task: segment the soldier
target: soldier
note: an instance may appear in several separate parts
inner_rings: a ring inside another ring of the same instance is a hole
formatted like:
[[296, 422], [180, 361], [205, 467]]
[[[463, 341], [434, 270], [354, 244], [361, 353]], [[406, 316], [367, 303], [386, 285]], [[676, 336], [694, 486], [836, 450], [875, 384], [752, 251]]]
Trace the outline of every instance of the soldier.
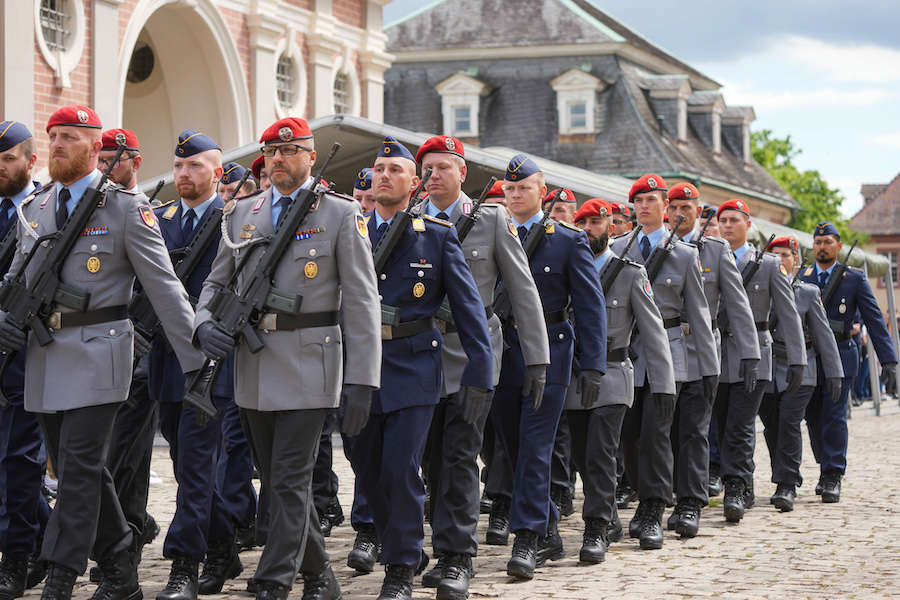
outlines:
[[[234, 161], [223, 165], [223, 174], [218, 184], [217, 191], [220, 198], [225, 199], [231, 199], [247, 169]], [[244, 182], [239, 191], [239, 196], [244, 196], [249, 195], [256, 191], [256, 181], [251, 177]]]
[[506, 202], [505, 195], [503, 191], [503, 180], [497, 180], [492, 186], [485, 199], [485, 203], [496, 204], [506, 207]]
[[614, 203], [610, 203], [612, 210], [611, 219], [612, 230], [610, 236], [615, 237], [623, 235], [631, 231], [633, 227], [632, 213], [627, 204], [623, 203]]
[[[430, 461], [432, 547], [440, 557], [437, 567], [423, 577], [423, 585], [437, 588], [437, 599], [444, 600], [468, 597], [469, 578], [475, 575], [471, 559], [478, 553], [477, 528], [479, 512], [479, 476], [477, 457], [482, 444], [484, 427], [490, 412], [490, 397], [482, 405], [466, 405], [460, 382], [468, 361], [454, 320], [446, 323], [442, 357], [443, 389], [431, 423], [430, 443], [433, 454]], [[509, 216], [497, 205], [482, 205], [477, 215], [477, 220], [462, 244], [462, 250], [477, 285], [490, 330], [493, 359], [493, 386], [499, 381], [503, 342], [500, 320], [493, 312], [494, 290], [499, 275], [508, 289], [517, 321], [523, 323], [539, 322], [543, 318], [539, 296], [521, 245], [511, 232]], [[416, 156], [423, 169], [431, 169], [431, 176], [425, 187], [429, 195], [423, 209], [424, 214], [454, 223], [473, 210], [472, 200], [460, 189], [467, 175], [463, 142], [447, 136], [429, 138], [419, 149]], [[526, 364], [534, 379], [528, 390], [541, 394], [550, 360], [547, 333], [543, 327], [520, 331], [520, 339]]]
[[[602, 562], [610, 542], [621, 539], [622, 529], [616, 509], [616, 454], [625, 413], [633, 401], [634, 371], [628, 351], [633, 328], [638, 327], [647, 342], [644, 346], [653, 369], [648, 373], [652, 394], [668, 396], [668, 402], [674, 402], [675, 388], [674, 371], [660, 312], [652, 297], [653, 292], [643, 266], [625, 259], [625, 263], [605, 291], [608, 329], [607, 374], [601, 379], [601, 392], [593, 403], [586, 402], [577, 385], [569, 384], [566, 403], [573, 444], [573, 457], [583, 480], [584, 494], [583, 517], [585, 524], [580, 560], [587, 563]], [[594, 266], [602, 277], [605, 269], [613, 268], [609, 262], [618, 260], [608, 246], [609, 233], [613, 228], [608, 215], [612, 213], [612, 204], [602, 199], [590, 199], [574, 215], [576, 225], [587, 233], [594, 259]]]
[[777, 323], [770, 322], [773, 339], [772, 349], [774, 376], [762, 400], [759, 415], [765, 427], [764, 434], [769, 453], [772, 471], [772, 481], [777, 487], [770, 501], [780, 512], [792, 511], [796, 494], [796, 487], [802, 484], [800, 469], [802, 454], [801, 422], [817, 381], [817, 356], [821, 360], [830, 394], [829, 402], [839, 404], [843, 370], [837, 346], [829, 325], [817, 286], [802, 282], [794, 274], [799, 270], [799, 244], [794, 237], [779, 237], [770, 243], [768, 250], [779, 256], [791, 282], [796, 305], [803, 326], [807, 357], [802, 384], [795, 393], [787, 393], [787, 343]]
[[373, 211], [375, 206], [374, 191], [372, 188], [372, 168], [364, 168], [358, 172], [356, 180], [354, 181], [353, 198], [359, 202], [362, 212], [367, 213]]
[[708, 237], [712, 237], [721, 238], [718, 226], [718, 222], [716, 217], [717, 207], [708, 205], [704, 205], [700, 214], [700, 217], [697, 222], [696, 227], [697, 231], [703, 230], [705, 227], [705, 235]]
[[543, 219], [541, 200], [547, 194], [544, 174], [530, 158], [520, 154], [513, 157], [507, 167], [504, 187], [508, 208], [520, 240], [527, 244], [526, 235], [538, 235], [539, 242], [529, 260], [532, 274], [540, 294], [545, 324], [550, 342], [550, 365], [546, 371], [546, 385], [543, 398], [533, 393], [534, 368], [527, 368], [518, 331], [541, 326], [541, 322], [519, 322], [512, 318], [504, 323], [504, 351], [501, 374], [491, 413], [495, 429], [512, 465], [514, 477], [509, 529], [517, 535], [506, 573], [520, 579], [532, 579], [537, 565], [563, 557], [563, 545], [557, 529], [559, 514], [550, 499], [550, 464], [557, 426], [571, 378], [575, 338], [573, 326], [568, 319], [567, 309], [573, 308], [581, 353], [580, 385], [587, 398], [596, 398], [606, 365], [606, 317], [605, 304], [586, 235], [572, 225]]
[[544, 198], [542, 202], [542, 209], [555, 199], [557, 200], [551, 211], [550, 218], [562, 222], [573, 224], [574, 215], [577, 207], [576, 199], [575, 195], [572, 191], [565, 188], [558, 188], [549, 192]]
[[[635, 181], [629, 193], [629, 201], [634, 203], [637, 220], [644, 228], [639, 234], [631, 233], [613, 240], [613, 252], [621, 255], [631, 236], [638, 235], [638, 240], [630, 247], [628, 258], [646, 266], [653, 290], [653, 298], [660, 310], [667, 334], [678, 391], [686, 385], [699, 403], [713, 396], [719, 371], [718, 353], [712, 332], [710, 315], [703, 290], [697, 249], [692, 246], [676, 240], [668, 253], [664, 242], [670, 237], [662, 222], [668, 202], [666, 181], [658, 175], [648, 174]], [[625, 417], [622, 434], [627, 475], [631, 484], [637, 484], [640, 502], [629, 527], [629, 536], [639, 538], [641, 549], [660, 549], [663, 543], [662, 515], [667, 502], [672, 497], [674, 468], [670, 435], [675, 407], [674, 398], [664, 395], [653, 395], [646, 374], [656, 366], [646, 358], [646, 344], [639, 333], [634, 338], [632, 346], [637, 356], [635, 364], [635, 400]], [[688, 370], [687, 347], [682, 328], [683, 315], [695, 341], [699, 369], [696, 374]]]
[[[136, 274], [142, 282], [183, 369], [199, 370], [203, 357], [190, 346], [190, 330], [193, 313], [187, 294], [173, 271], [153, 212], [134, 195], [110, 185], [102, 191], [100, 203], [60, 269], [60, 279], [91, 294], [87, 312], [75, 312], [60, 305], [52, 319], [53, 343], [41, 347], [31, 335], [25, 373], [25, 409], [37, 413], [52, 464], [56, 466], [59, 484], [57, 500], [44, 537], [42, 557], [50, 563], [42, 599], [69, 599], [77, 575], [85, 570], [89, 553], [96, 557], [105, 577], [94, 597], [112, 599], [141, 598], [132, 546], [133, 533], [122, 513], [111, 477], [104, 465], [116, 414], [127, 395], [131, 379], [133, 355], [133, 329], [126, 312]], [[24, 201], [18, 234], [19, 248], [10, 271], [17, 272], [35, 245], [35, 237], [61, 229], [82, 199], [94, 200], [89, 186], [99, 184], [98, 157], [101, 146], [101, 123], [94, 110], [83, 106], [66, 106], [53, 113], [48, 121], [50, 175], [57, 183]], [[8, 353], [23, 346], [27, 334], [4, 315], [0, 330], [0, 347]], [[24, 274], [27, 283], [35, 277], [49, 248], [38, 247]]]
[[[730, 323], [733, 334], [734, 347], [741, 361], [741, 371], [747, 388], [754, 387], [760, 359], [760, 351], [748, 298], [732, 256], [724, 241], [718, 238], [700, 237], [701, 232], [693, 228], [702, 211], [698, 203], [700, 194], [696, 187], [689, 183], [678, 183], [669, 190], [667, 211], [670, 223], [675, 224], [680, 216], [684, 218], [676, 233], [682, 240], [698, 248], [704, 293], [712, 319], [711, 326], [720, 356], [720, 336], [717, 319], [721, 315]], [[685, 322], [682, 328], [688, 328], [685, 335], [688, 376], [688, 381], [681, 386], [672, 427], [672, 444], [674, 460], [677, 504], [667, 524], [668, 530], [676, 530], [682, 537], [696, 537], [698, 529], [701, 508], [708, 504], [709, 461], [708, 434], [715, 397], [703, 395], [697, 341]]]
[[[273, 285], [285, 294], [302, 294], [302, 312], [265, 314], [257, 326], [265, 346], [255, 354], [242, 342], [235, 352], [235, 396], [250, 443], [259, 462], [262, 485], [270, 490], [268, 539], [251, 583], [259, 600], [283, 600], [288, 594], [299, 569], [303, 574], [305, 596], [319, 599], [340, 598], [340, 589], [330, 565], [311, 498], [311, 476], [321, 431], [328, 411], [338, 406], [342, 380], [347, 398], [365, 405], [379, 382], [378, 317], [376, 285], [362, 215], [350, 200], [327, 192], [318, 199], [276, 269]], [[267, 127], [260, 139], [267, 169], [274, 187], [225, 208], [226, 232], [198, 303], [195, 338], [209, 359], [222, 360], [229, 354], [236, 341], [217, 325], [209, 303], [224, 286], [230, 285], [236, 266], [248, 251], [252, 256], [237, 279], [238, 291], [245, 285], [263, 253], [247, 247], [253, 239], [278, 233], [280, 222], [303, 191], [317, 183], [309, 175], [316, 158], [313, 136], [306, 121], [298, 118], [284, 118]], [[342, 307], [345, 315], [344, 330], [338, 327], [337, 314]], [[342, 373], [342, 355], [346, 354], [346, 371]]]
[[267, 172], [264, 160], [265, 156], [258, 156], [251, 165], [251, 170], [253, 177], [257, 180], [260, 190], [265, 191], [272, 185]]
[[822, 290], [824, 307], [840, 353], [843, 369], [843, 378], [839, 403], [832, 402], [826, 383], [826, 373], [821, 360], [817, 363], [817, 384], [806, 410], [806, 417], [812, 450], [820, 467], [820, 479], [816, 491], [822, 495], [822, 501], [828, 503], [839, 502], [842, 477], [846, 469], [848, 434], [846, 419], [850, 386], [858, 371], [858, 348], [851, 338], [852, 324], [862, 318], [884, 370], [896, 369], [897, 352], [892, 343], [883, 318], [865, 275], [858, 271], [848, 268], [837, 270], [843, 272], [839, 280], [831, 281], [835, 268], [844, 266], [837, 259], [842, 246], [840, 234], [831, 222], [823, 222], [818, 224], [813, 234], [816, 265], [803, 271], [801, 277], [803, 281], [817, 285]]
[[[2, 392], [7, 402], [0, 409], [0, 533], [0, 550], [3, 556], [0, 566], [0, 600], [11, 600], [24, 594], [24, 590], [40, 583], [46, 571], [46, 565], [35, 560], [40, 538], [49, 517], [50, 509], [41, 491], [44, 464], [41, 433], [36, 416], [24, 409], [24, 349], [20, 348], [3, 377]], [[14, 121], [3, 121], [0, 125], [0, 239], [4, 238], [18, 222], [16, 209], [24, 199], [40, 188], [40, 183], [31, 181], [31, 175], [36, 159], [32, 134], [24, 124]]]
[[[758, 251], [747, 240], [751, 212], [746, 200], [731, 199], [718, 207], [717, 218], [722, 235], [731, 248], [748, 295], [758, 337], [761, 357], [758, 370], [758, 382], [753, 382], [747, 377], [745, 363], [741, 360], [746, 354], [738, 347], [736, 325], [723, 320], [718, 323], [725, 336], [722, 345], [722, 376], [714, 407], [721, 458], [722, 473], [725, 485], [724, 514], [727, 521], [736, 523], [742, 519], [745, 510], [751, 508], [755, 501], [753, 489], [755, 422], [763, 394], [773, 378], [771, 339], [769, 328], [770, 315], [774, 315], [783, 331], [784, 339], [803, 340], [803, 331], [788, 279], [784, 275], [784, 267], [776, 256]], [[804, 344], [790, 344], [787, 348], [788, 375], [786, 391], [793, 394], [801, 384], [806, 361]]]
[[[469, 420], [490, 402], [493, 374], [490, 336], [484, 306], [454, 230], [448, 222], [425, 216], [413, 219], [400, 236], [378, 281], [382, 301], [382, 315], [393, 314], [397, 316], [382, 325], [382, 387], [374, 396], [369, 419], [353, 441], [351, 459], [361, 490], [370, 503], [381, 547], [381, 562], [387, 566], [379, 600], [411, 599], [413, 575], [423, 569], [429, 560], [422, 550], [424, 535], [424, 486], [419, 469], [432, 417], [442, 391], [441, 358], [442, 338], [434, 318], [446, 294], [465, 355], [459, 383], [459, 402]], [[377, 250], [381, 237], [395, 233], [388, 228], [410, 199], [410, 193], [418, 184], [415, 159], [406, 148], [388, 136], [382, 144], [372, 172], [377, 208], [369, 216], [371, 246]], [[347, 409], [368, 413], [369, 407], [348, 404]]]

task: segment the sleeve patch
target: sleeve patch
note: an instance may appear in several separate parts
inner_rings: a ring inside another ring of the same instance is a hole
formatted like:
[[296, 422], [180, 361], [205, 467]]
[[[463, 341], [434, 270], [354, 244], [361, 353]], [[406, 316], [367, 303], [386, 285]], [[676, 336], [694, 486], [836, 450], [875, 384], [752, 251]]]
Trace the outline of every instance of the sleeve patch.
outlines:
[[518, 233], [516, 228], [512, 222], [511, 220], [507, 219], [507, 221], [508, 229], [510, 233], [514, 238], [518, 239]]
[[152, 211], [149, 206], [140, 206], [139, 209], [140, 214], [143, 221], [150, 229], [154, 228], [156, 224], [156, 219], [155, 215]]
[[363, 239], [368, 239], [368, 234], [366, 218], [362, 215], [358, 214], [356, 216], [356, 227], [358, 232]]

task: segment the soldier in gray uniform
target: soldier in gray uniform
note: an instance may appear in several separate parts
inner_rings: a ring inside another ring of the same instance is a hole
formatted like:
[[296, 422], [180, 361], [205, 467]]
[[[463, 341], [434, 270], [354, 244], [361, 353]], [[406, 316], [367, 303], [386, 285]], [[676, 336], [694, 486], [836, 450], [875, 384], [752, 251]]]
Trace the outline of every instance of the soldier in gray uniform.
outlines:
[[[365, 222], [355, 201], [326, 193], [305, 220], [276, 269], [273, 285], [281, 291], [302, 295], [302, 311], [296, 314], [268, 313], [258, 325], [264, 348], [253, 354], [244, 343], [237, 345], [235, 357], [235, 401], [241, 409], [243, 422], [260, 469], [261, 483], [270, 490], [268, 538], [253, 579], [258, 600], [286, 599], [299, 569], [304, 579], [304, 598], [339, 598], [341, 592], [329, 562], [312, 499], [311, 482], [319, 439], [328, 410], [338, 407], [343, 383], [344, 393], [365, 404], [380, 383], [381, 349], [379, 299]], [[226, 207], [222, 243], [198, 303], [194, 337], [207, 356], [216, 360], [226, 357], [235, 341], [215, 324], [209, 303], [219, 289], [229, 284], [237, 264], [249, 250], [251, 258], [236, 284], [239, 291], [262, 255], [245, 246], [255, 238], [278, 232], [279, 217], [287, 213], [301, 191], [316, 182], [309, 175], [316, 158], [312, 134], [305, 120], [287, 117], [272, 124], [260, 137], [273, 187]], [[337, 325], [339, 311], [343, 309], [343, 329]]]
[[796, 496], [796, 487], [802, 484], [800, 469], [802, 454], [801, 423], [817, 382], [817, 355], [821, 359], [823, 371], [828, 382], [832, 403], [839, 402], [843, 373], [838, 347], [829, 325], [818, 287], [801, 281], [793, 275], [800, 267], [798, 241], [792, 237], [781, 237], [772, 241], [768, 249], [779, 256], [791, 282], [797, 309], [803, 325], [807, 358], [802, 384], [795, 393], [786, 392], [788, 372], [786, 339], [773, 314], [770, 319], [773, 341], [772, 345], [774, 376], [763, 397], [759, 413], [765, 427], [764, 434], [769, 453], [772, 471], [772, 482], [776, 484], [776, 491], [769, 501], [781, 512], [791, 512]]
[[[126, 314], [136, 275], [144, 286], [184, 370], [199, 370], [204, 358], [191, 346], [190, 335], [193, 312], [186, 292], [176, 276], [152, 210], [134, 194], [110, 185], [102, 193], [100, 202], [66, 260], [59, 267], [60, 280], [90, 294], [87, 312], [75, 312], [59, 305], [48, 321], [54, 341], [41, 347], [33, 335], [28, 337], [25, 383], [26, 410], [36, 412], [59, 483], [57, 500], [45, 533], [41, 555], [50, 565], [42, 599], [69, 599], [76, 577], [85, 571], [89, 554], [97, 560], [105, 576], [96, 596], [111, 600], [142, 597], [131, 546], [133, 533], [122, 513], [106, 460], [117, 411], [128, 395], [132, 375], [133, 327]], [[89, 198], [102, 176], [96, 168], [101, 145], [101, 121], [90, 107], [68, 106], [57, 110], [48, 121], [50, 176], [57, 182], [21, 204], [18, 249], [9, 273], [18, 273], [38, 237], [60, 229], [81, 200]], [[27, 335], [4, 316], [0, 328], [0, 348], [7, 352], [21, 347]], [[48, 249], [40, 246], [24, 272], [26, 282], [34, 279]]]
[[[770, 312], [778, 320], [784, 339], [803, 340], [803, 332], [793, 295], [781, 261], [775, 255], [759, 253], [747, 240], [751, 210], [745, 200], [732, 199], [720, 205], [717, 214], [720, 231], [732, 250], [749, 297], [759, 341], [761, 356], [758, 374], [759, 382], [751, 389], [747, 384], [740, 369], [741, 352], [736, 343], [734, 327], [729, 323], [719, 322], [724, 334], [722, 349], [722, 376], [714, 408], [721, 454], [722, 473], [725, 481], [724, 514], [728, 522], [740, 522], [745, 510], [754, 505], [753, 479], [755, 439], [755, 421], [763, 393], [773, 379], [771, 337], [769, 330]], [[787, 393], [794, 393], [800, 385], [806, 365], [806, 353], [803, 343], [793, 343], [787, 346], [788, 380]]]
[[[702, 285], [698, 253], [695, 247], [680, 241], [674, 241], [669, 254], [660, 256], [666, 249], [664, 243], [669, 233], [663, 225], [663, 218], [667, 202], [667, 184], [660, 175], [648, 174], [637, 180], [631, 188], [629, 200], [634, 203], [638, 222], [644, 228], [638, 235], [633, 232], [614, 239], [612, 250], [620, 255], [633, 235], [639, 236], [629, 251], [628, 258], [646, 266], [653, 290], [653, 297], [660, 311], [667, 334], [678, 389], [686, 385], [698, 388], [694, 393], [711, 398], [718, 379], [720, 365], [716, 342], [711, 329], [711, 320]], [[637, 481], [640, 503], [629, 527], [629, 535], [640, 538], [641, 548], [660, 549], [663, 543], [662, 514], [672, 495], [674, 469], [670, 434], [676, 404], [666, 396], [652, 396], [646, 373], [653, 366], [647, 359], [647, 344], [640, 333], [634, 337], [635, 363], [635, 401], [626, 416], [622, 434], [628, 479], [633, 484]], [[696, 344], [695, 351], [699, 364], [699, 385], [688, 372], [687, 349], [682, 327], [682, 317], [686, 320]], [[663, 261], [654, 279], [654, 264], [660, 257]]]
[[587, 563], [602, 562], [610, 542], [621, 538], [622, 530], [616, 508], [616, 455], [622, 425], [627, 408], [631, 406], [634, 392], [634, 369], [628, 353], [633, 328], [638, 327], [644, 340], [645, 360], [653, 367], [648, 371], [649, 387], [653, 396], [663, 396], [667, 402], [674, 402], [675, 382], [671, 356], [668, 350], [668, 338], [645, 271], [641, 265], [626, 259], [615, 277], [611, 280], [618, 260], [608, 246], [609, 232], [613, 228], [608, 215], [612, 214], [613, 206], [603, 199], [590, 199], [574, 215], [575, 224], [587, 233], [594, 257], [594, 262], [605, 288], [608, 330], [607, 373], [601, 380], [601, 390], [596, 403], [584, 405], [580, 391], [574, 382], [569, 387], [565, 405], [572, 437], [574, 461], [582, 477], [584, 494], [583, 517], [585, 524], [580, 560]]
[[[729, 248], [721, 238], [703, 237], [694, 228], [702, 209], [699, 205], [699, 191], [691, 183], [678, 183], [669, 190], [667, 212], [670, 223], [675, 224], [682, 215], [684, 219], [676, 234], [684, 241], [697, 247], [700, 255], [701, 279], [712, 319], [712, 328], [717, 344], [721, 344], [716, 315], [721, 313], [731, 325], [745, 383], [750, 388], [754, 387], [760, 356], [760, 351], [748, 298]], [[667, 523], [668, 530], [676, 530], [682, 537], [695, 537], [698, 533], [701, 508], [708, 504], [709, 460], [708, 434], [715, 397], [703, 395], [697, 345], [687, 323], [683, 322], [687, 350], [688, 382], [682, 386], [678, 399], [672, 433], [672, 443], [675, 466], [675, 489], [677, 504]]]
[[[478, 458], [485, 424], [490, 411], [490, 402], [467, 412], [459, 393], [461, 377], [468, 361], [453, 321], [447, 323], [442, 354], [443, 387], [440, 404], [436, 407], [430, 432], [432, 454], [430, 464], [432, 546], [440, 557], [437, 566], [423, 577], [423, 585], [438, 588], [437, 597], [456, 597], [468, 593], [468, 580], [474, 573], [471, 560], [477, 553], [477, 527], [480, 507]], [[482, 205], [476, 222], [462, 243], [463, 253], [478, 287], [489, 320], [494, 368], [494, 386], [499, 382], [503, 343], [500, 320], [491, 310], [497, 278], [501, 275], [509, 294], [517, 322], [530, 324], [518, 332], [533, 384], [525, 387], [530, 394], [534, 387], [543, 388], [550, 359], [546, 327], [531, 325], [544, 322], [540, 298], [522, 245], [510, 232], [510, 221], [505, 210], [498, 205]], [[432, 174], [426, 185], [429, 197], [423, 208], [425, 214], [455, 223], [473, 209], [472, 200], [460, 190], [466, 175], [464, 145], [458, 140], [444, 136], [430, 138], [419, 148], [416, 157], [423, 170], [431, 168]]]

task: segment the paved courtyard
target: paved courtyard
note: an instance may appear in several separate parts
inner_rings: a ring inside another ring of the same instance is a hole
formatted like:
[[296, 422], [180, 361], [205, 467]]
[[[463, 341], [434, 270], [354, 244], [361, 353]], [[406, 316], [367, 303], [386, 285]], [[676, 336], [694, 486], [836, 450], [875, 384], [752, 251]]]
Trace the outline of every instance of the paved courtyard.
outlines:
[[[667, 532], [663, 550], [641, 552], [635, 539], [613, 545], [603, 565], [579, 566], [577, 556], [581, 542], [580, 491], [576, 500], [576, 514], [561, 522], [567, 557], [539, 570], [532, 583], [515, 583], [504, 573], [510, 547], [483, 546], [475, 562], [477, 573], [471, 584], [471, 598], [535, 599], [629, 598], [788, 598], [793, 599], [900, 598], [900, 414], [893, 400], [877, 418], [870, 408], [855, 409], [851, 425], [850, 465], [840, 504], [822, 505], [812, 491], [818, 473], [806, 443], [803, 474], [807, 478], [792, 513], [780, 514], [767, 503], [772, 491], [768, 456], [760, 434], [757, 452], [756, 490], [758, 502], [738, 527], [724, 523], [719, 497], [704, 512], [699, 537], [682, 542], [674, 532]], [[156, 447], [153, 468], [164, 482], [151, 488], [150, 509], [164, 530], [154, 543], [146, 548], [140, 571], [145, 597], [151, 599], [164, 587], [170, 564], [162, 558], [162, 541], [174, 508], [175, 485], [166, 447]], [[326, 540], [346, 599], [375, 598], [381, 585], [382, 570], [366, 576], [355, 576], [345, 563], [354, 536], [348, 520]], [[260, 555], [257, 551], [240, 554], [245, 568], [239, 579], [227, 583], [223, 595], [208, 598], [251, 598], [243, 591]], [[346, 515], [350, 514], [352, 473], [338, 450], [336, 470], [341, 480], [340, 498]], [[94, 589], [82, 578], [75, 597], [85, 600]], [[416, 586], [414, 598], [434, 598], [433, 591]], [[620, 515], [626, 524], [633, 513], [634, 505]], [[482, 516], [479, 533], [482, 540], [487, 517]], [[296, 585], [291, 597], [299, 598], [303, 587]], [[37, 597], [37, 589], [27, 595]]]

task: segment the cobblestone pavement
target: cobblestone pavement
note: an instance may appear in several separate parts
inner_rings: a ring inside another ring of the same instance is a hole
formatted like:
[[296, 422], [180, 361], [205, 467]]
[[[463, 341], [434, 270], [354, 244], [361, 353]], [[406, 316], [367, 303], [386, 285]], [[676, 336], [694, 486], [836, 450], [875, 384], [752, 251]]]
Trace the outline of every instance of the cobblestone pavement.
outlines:
[[[581, 544], [580, 489], [576, 501], [576, 513], [560, 524], [567, 557], [539, 570], [531, 583], [515, 583], [504, 573], [510, 547], [482, 546], [475, 562], [477, 573], [471, 584], [471, 597], [512, 599], [651, 598], [788, 598], [793, 599], [900, 598], [900, 540], [900, 414], [894, 401], [876, 418], [871, 409], [855, 409], [851, 425], [850, 464], [840, 504], [822, 505], [812, 491], [818, 472], [806, 443], [803, 472], [806, 478], [793, 513], [781, 514], [767, 503], [775, 485], [771, 484], [768, 455], [760, 432], [755, 485], [758, 503], [737, 527], [724, 523], [720, 496], [703, 513], [699, 537], [682, 542], [674, 532], [667, 532], [663, 550], [641, 552], [636, 541], [628, 539], [612, 546], [603, 565], [579, 566], [577, 556]], [[165, 585], [170, 564], [162, 558], [162, 541], [174, 508], [175, 485], [166, 447], [156, 447], [153, 467], [164, 483], [151, 488], [150, 509], [164, 531], [145, 551], [140, 573], [145, 596], [151, 600]], [[348, 520], [326, 540], [346, 600], [376, 598], [383, 575], [380, 567], [371, 575], [357, 576], [344, 564], [354, 536]], [[259, 557], [258, 550], [240, 555], [246, 569], [237, 580], [227, 582], [223, 595], [209, 598], [251, 598], [243, 591]], [[341, 480], [340, 500], [348, 517], [352, 491], [350, 467], [338, 450], [336, 470]], [[75, 598], [88, 599], [94, 588], [82, 577]], [[433, 591], [417, 586], [415, 599], [434, 598]], [[633, 513], [634, 505], [620, 514], [625, 525]], [[302, 595], [302, 584], [295, 585], [291, 598]], [[482, 540], [487, 517], [482, 516], [479, 531]], [[40, 590], [30, 590], [28, 597], [36, 597]]]

